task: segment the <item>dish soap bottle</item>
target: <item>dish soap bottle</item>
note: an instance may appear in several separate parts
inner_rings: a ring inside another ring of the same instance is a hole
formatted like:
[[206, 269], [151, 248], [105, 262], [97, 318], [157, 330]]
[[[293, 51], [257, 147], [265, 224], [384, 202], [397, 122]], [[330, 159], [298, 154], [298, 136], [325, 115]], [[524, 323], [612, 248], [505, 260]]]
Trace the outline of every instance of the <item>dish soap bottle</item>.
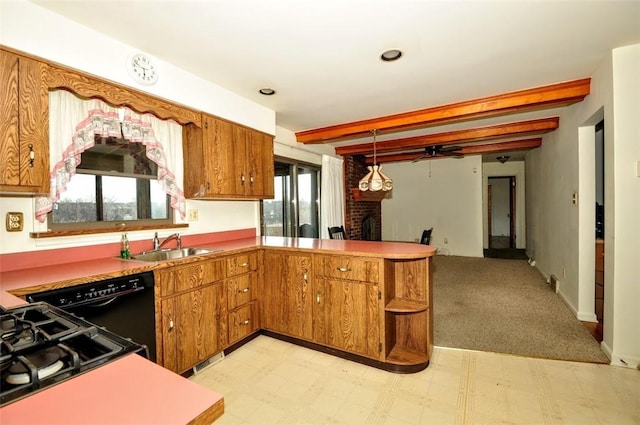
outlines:
[[124, 259], [128, 259], [130, 258], [130, 254], [129, 241], [127, 237], [126, 233], [124, 233], [121, 238], [121, 246], [120, 257]]

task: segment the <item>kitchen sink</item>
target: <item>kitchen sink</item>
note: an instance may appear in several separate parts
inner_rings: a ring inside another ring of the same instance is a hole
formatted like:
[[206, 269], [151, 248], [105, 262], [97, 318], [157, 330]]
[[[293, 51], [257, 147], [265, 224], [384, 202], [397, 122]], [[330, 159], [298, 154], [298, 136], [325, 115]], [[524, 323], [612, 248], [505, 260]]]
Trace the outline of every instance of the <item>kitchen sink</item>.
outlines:
[[194, 256], [212, 253], [220, 251], [216, 249], [211, 249], [190, 247], [190, 248], [150, 251], [131, 256], [131, 259], [142, 261], [152, 262], [172, 260], [177, 260]]

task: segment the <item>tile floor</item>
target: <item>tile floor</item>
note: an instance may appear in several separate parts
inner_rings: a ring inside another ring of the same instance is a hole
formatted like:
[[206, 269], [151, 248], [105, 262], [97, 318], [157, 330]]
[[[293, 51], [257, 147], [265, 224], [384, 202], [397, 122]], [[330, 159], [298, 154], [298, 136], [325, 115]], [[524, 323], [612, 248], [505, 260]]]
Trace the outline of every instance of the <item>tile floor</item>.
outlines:
[[469, 424], [551, 424], [556, 425], [627, 424], [640, 425], [640, 371], [612, 366], [537, 359], [436, 347], [429, 367], [419, 373], [405, 375], [390, 373], [304, 348], [265, 336], [260, 336], [192, 378], [192, 380], [225, 396], [225, 413], [215, 425], [280, 424], [430, 424]]

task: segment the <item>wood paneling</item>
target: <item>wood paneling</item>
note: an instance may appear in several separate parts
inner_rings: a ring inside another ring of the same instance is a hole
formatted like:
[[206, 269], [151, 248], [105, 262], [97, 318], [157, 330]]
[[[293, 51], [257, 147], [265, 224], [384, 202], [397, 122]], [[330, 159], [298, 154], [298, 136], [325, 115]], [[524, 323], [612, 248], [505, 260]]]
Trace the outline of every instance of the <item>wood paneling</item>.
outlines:
[[298, 142], [307, 144], [318, 143], [325, 143], [368, 136], [373, 128], [381, 134], [411, 129], [457, 122], [553, 107], [566, 106], [583, 100], [590, 92], [590, 77], [577, 80], [523, 90], [461, 102], [382, 117], [364, 120], [327, 127], [297, 132], [296, 137]]

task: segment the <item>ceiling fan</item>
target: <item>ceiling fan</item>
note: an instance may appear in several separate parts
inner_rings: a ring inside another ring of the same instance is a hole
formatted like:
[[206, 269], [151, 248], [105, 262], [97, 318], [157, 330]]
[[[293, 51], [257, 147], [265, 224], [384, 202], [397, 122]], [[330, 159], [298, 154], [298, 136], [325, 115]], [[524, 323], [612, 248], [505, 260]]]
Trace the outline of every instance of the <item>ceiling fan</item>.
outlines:
[[439, 156], [452, 156], [458, 158], [464, 157], [463, 153], [459, 152], [462, 148], [462, 146], [450, 146], [434, 145], [425, 147], [425, 153], [418, 157], [411, 162], [416, 162], [424, 159]]

